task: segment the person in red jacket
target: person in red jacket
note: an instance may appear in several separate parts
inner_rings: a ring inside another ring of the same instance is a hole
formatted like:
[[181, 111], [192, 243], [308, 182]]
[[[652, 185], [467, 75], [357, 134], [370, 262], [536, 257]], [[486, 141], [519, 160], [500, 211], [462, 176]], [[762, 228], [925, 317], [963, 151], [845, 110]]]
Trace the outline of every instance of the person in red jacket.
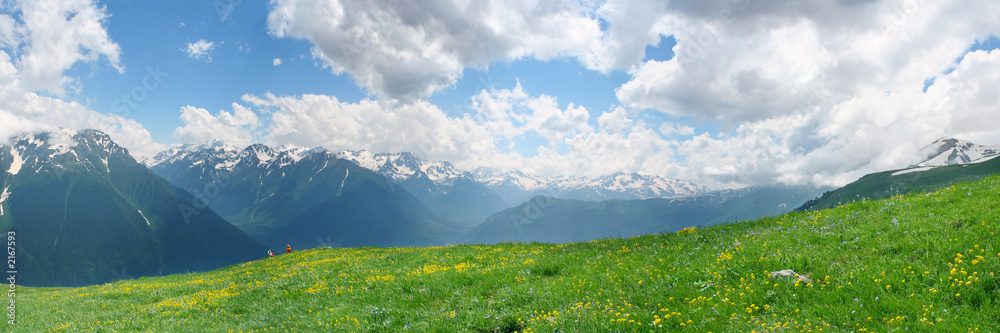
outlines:
[[291, 247], [289, 246], [291, 245], [286, 245], [287, 249], [286, 247], [286, 253], [291, 253], [292, 251]]

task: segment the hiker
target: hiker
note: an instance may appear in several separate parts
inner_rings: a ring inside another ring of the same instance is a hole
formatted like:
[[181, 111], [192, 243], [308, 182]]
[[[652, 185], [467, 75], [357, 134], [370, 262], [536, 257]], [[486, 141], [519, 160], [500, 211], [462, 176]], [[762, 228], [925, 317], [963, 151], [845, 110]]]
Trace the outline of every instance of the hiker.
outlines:
[[291, 245], [286, 245], [287, 249], [286, 247], [286, 253], [291, 253], [292, 251], [291, 247], [289, 246]]
[[269, 249], [268, 252], [269, 257], [275, 257], [275, 255], [272, 250]]

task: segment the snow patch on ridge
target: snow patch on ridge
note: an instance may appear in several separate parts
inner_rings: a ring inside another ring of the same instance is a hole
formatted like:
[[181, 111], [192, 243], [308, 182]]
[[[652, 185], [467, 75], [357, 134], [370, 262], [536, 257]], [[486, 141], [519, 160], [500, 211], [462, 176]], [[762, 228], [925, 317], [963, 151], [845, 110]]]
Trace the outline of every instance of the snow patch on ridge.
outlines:
[[142, 217], [149, 227], [150, 223], [149, 221], [140, 210], [137, 209], [137, 210]]
[[4, 216], [3, 205], [2, 207], [3, 202], [5, 202], [11, 193], [8, 192], [9, 187], [5, 187], [2, 193], [0, 193], [0, 216]]
[[11, 153], [13, 157], [13, 161], [8, 171], [9, 175], [17, 175], [23, 165], [24, 161], [20, 156], [19, 152], [16, 148], [12, 147], [11, 149]]
[[892, 176], [896, 176], [911, 173], [921, 172], [931, 170], [935, 168], [936, 167], [917, 167], [919, 168], [914, 168], [906, 169], [895, 172], [890, 175]]
[[347, 178], [348, 178], [350, 169], [349, 168], [345, 168], [345, 176], [340, 185], [341, 189], [343, 189]]

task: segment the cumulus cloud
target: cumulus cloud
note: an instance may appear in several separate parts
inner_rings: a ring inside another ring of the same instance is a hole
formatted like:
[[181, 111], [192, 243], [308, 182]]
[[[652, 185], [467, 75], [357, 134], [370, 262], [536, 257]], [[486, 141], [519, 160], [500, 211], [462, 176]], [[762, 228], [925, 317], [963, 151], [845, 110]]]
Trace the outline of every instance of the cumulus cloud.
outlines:
[[197, 41], [192, 43], [188, 43], [185, 48], [182, 49], [183, 52], [187, 53], [190, 58], [198, 60], [203, 60], [207, 62], [211, 62], [213, 60], [210, 53], [214, 48], [215, 46], [214, 42], [207, 41], [203, 39]]
[[283, 64], [283, 60], [279, 58], [274, 58], [272, 61], [273, 66], [276, 67], [277, 67]]
[[566, 109], [560, 109], [556, 98], [548, 95], [530, 96], [519, 83], [514, 89], [484, 90], [472, 98], [471, 107], [475, 112], [476, 119], [493, 133], [502, 138], [511, 138], [531, 132], [548, 140], [551, 145], [559, 145], [565, 137], [578, 133], [588, 132], [592, 130], [589, 124], [590, 113], [587, 109], [570, 103]]
[[254, 142], [254, 132], [258, 127], [260, 122], [258, 116], [252, 110], [237, 103], [232, 103], [233, 112], [220, 111], [216, 117], [204, 109], [191, 106], [186, 106], [180, 109], [180, 119], [184, 122], [183, 126], [174, 130], [174, 137], [182, 143], [188, 143], [197, 144], [215, 139], [219, 139], [233, 145], [245, 146]]
[[451, 118], [435, 106], [425, 101], [407, 104], [366, 99], [356, 103], [341, 102], [336, 97], [323, 95], [277, 96], [267, 94], [263, 96], [247, 95], [242, 99], [245, 103], [260, 108], [268, 115], [270, 122], [260, 132], [267, 143], [288, 143], [303, 146], [322, 146], [334, 150], [352, 150], [363, 149], [379, 152], [411, 151], [431, 160], [461, 160], [472, 154], [487, 153], [491, 150], [491, 142], [484, 130], [469, 118]]
[[45, 91], [57, 96], [62, 95], [66, 86], [73, 86], [76, 79], [65, 77], [65, 71], [80, 62], [95, 64], [102, 58], [118, 71], [125, 70], [120, 61], [121, 49], [108, 35], [104, 27], [108, 14], [91, 1], [71, 0], [40, 0], [36, 1], [22, 1], [5, 5], [0, 15], [0, 106], [0, 139], [26, 132], [54, 131], [63, 128], [77, 129], [94, 128], [105, 132], [139, 158], [153, 154], [165, 146], [154, 142], [146, 129], [136, 121], [112, 114], [98, 113], [76, 102], [68, 102], [58, 98], [42, 95], [36, 92]]
[[[864, 1], [759, 2], [719, 0], [694, 3], [670, 2], [662, 11], [663, 19], [652, 27], [660, 34], [675, 36], [677, 57], [666, 61], [652, 60], [638, 63], [628, 71], [632, 78], [616, 91], [621, 103], [632, 109], [654, 109], [676, 117], [691, 117], [724, 125], [717, 135], [702, 133], [689, 140], [677, 142], [677, 153], [684, 156], [687, 177], [715, 184], [746, 184], [775, 182], [843, 185], [866, 173], [905, 167], [920, 158], [914, 155], [919, 148], [940, 136], [958, 136], [990, 144], [1000, 142], [999, 131], [987, 112], [1000, 93], [995, 86], [996, 63], [992, 52], [974, 52], [959, 64], [954, 63], [976, 39], [982, 40], [1000, 32], [999, 23], [976, 13], [1000, 11], [1000, 4], [951, 1]], [[938, 77], [933, 86], [923, 93], [925, 79]], [[672, 125], [663, 125], [661, 132], [673, 132]], [[943, 74], [956, 65], [956, 71]]]
[[686, 136], [695, 134], [695, 128], [689, 125], [684, 125], [676, 123], [670, 123], [666, 122], [661, 124], [659, 128], [661, 134], [667, 137], [673, 136], [675, 135]]
[[564, 56], [578, 57], [593, 68], [598, 66], [591, 58], [603, 36], [598, 19], [581, 14], [586, 8], [575, 2], [559, 0], [545, 0], [529, 2], [466, 2], [450, 0], [423, 2], [388, 0], [276, 0], [268, 19], [269, 32], [275, 36], [306, 39], [314, 44], [313, 54], [335, 73], [349, 72], [358, 84], [381, 97], [410, 101], [424, 98], [456, 82], [465, 67], [484, 68], [494, 61], [509, 61], [529, 56], [543, 60]]
[[120, 60], [121, 49], [108, 35], [104, 27], [108, 16], [104, 8], [99, 7], [92, 1], [39, 0], [35, 1], [19, 1], [11, 8], [11, 12], [0, 14], [0, 40], [5, 48], [20, 57], [16, 63], [22, 84], [28, 90], [43, 90], [60, 96], [64, 94], [67, 85], [72, 85], [75, 79], [64, 75], [65, 71], [78, 62], [94, 63], [103, 58], [120, 73], [125, 70]]

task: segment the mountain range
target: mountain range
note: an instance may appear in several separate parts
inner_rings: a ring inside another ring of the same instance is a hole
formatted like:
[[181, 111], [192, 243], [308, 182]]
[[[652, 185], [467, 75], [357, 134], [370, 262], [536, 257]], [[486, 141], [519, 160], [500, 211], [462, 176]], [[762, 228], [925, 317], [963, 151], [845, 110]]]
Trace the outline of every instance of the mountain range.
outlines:
[[267, 253], [265, 248], [210, 210], [200, 209], [191, 195], [165, 181], [134, 160], [126, 150], [113, 142], [106, 134], [93, 130], [77, 131], [62, 130], [57, 132], [21, 135], [0, 148], [0, 230], [16, 232], [18, 281], [27, 286], [76, 286], [107, 282], [129, 277], [209, 270], [262, 257]]
[[322, 148], [307, 149], [289, 146], [273, 148], [258, 143], [241, 149], [217, 141], [205, 145], [181, 147], [162, 152], [145, 162], [150, 170], [172, 183], [193, 193], [215, 211], [259, 241], [272, 248], [283, 249], [287, 244], [299, 249], [321, 246], [423, 246], [443, 243], [454, 232], [414, 196], [397, 184], [373, 171], [343, 159]]
[[508, 207], [508, 203], [468, 173], [457, 169], [447, 162], [429, 162], [418, 158], [411, 153], [372, 153], [365, 151], [345, 151], [336, 154], [337, 158], [350, 161], [362, 167], [375, 172], [398, 184], [415, 196], [438, 216], [463, 230], [474, 226], [493, 213]]
[[619, 200], [627, 200], [686, 197], [706, 193], [707, 188], [684, 181], [634, 173], [619, 173], [595, 178], [562, 176], [556, 177], [538, 177], [516, 170], [501, 172], [485, 168], [478, 168], [474, 174], [475, 178], [500, 195], [510, 205], [520, 204], [535, 196], [544, 195], [559, 198], [586, 201]]
[[[411, 194], [432, 212], [440, 223], [459, 231], [467, 230], [479, 224], [487, 217], [503, 209], [519, 205], [538, 195], [589, 201], [685, 197], [705, 193], [707, 189], [686, 182], [655, 176], [619, 173], [598, 178], [570, 177], [537, 177], [517, 170], [498, 172], [482, 168], [473, 172], [461, 171], [448, 162], [431, 162], [418, 158], [411, 153], [373, 153], [365, 151], [347, 151], [332, 153], [322, 148], [306, 148], [291, 146], [272, 148], [258, 144], [250, 154], [265, 162], [255, 165], [243, 163], [239, 148], [217, 141], [206, 144], [177, 147], [160, 153], [143, 162], [152, 170], [174, 184], [196, 193], [202, 190], [197, 187], [219, 175], [218, 169], [225, 173], [253, 168], [270, 170], [283, 177], [301, 159], [316, 159], [328, 162], [347, 161], [383, 177]], [[222, 204], [211, 206], [226, 217], [234, 215], [233, 205]], [[247, 200], [235, 206], [252, 205]], [[317, 175], [308, 175], [311, 180]]]
[[[561, 176], [555, 177], [542, 177], [531, 175], [516, 169], [505, 172], [488, 168], [479, 168], [472, 172], [458, 170], [450, 162], [430, 162], [420, 159], [409, 153], [384, 153], [374, 154], [364, 151], [347, 151], [336, 154], [341, 158], [349, 160], [403, 184], [416, 180], [420, 183], [431, 182], [438, 192], [447, 192], [458, 183], [477, 183], [496, 193], [507, 207], [518, 205], [536, 196], [544, 195], [567, 199], [590, 201], [684, 197], [705, 193], [708, 189], [683, 181], [648, 175], [619, 173], [594, 178]], [[490, 198], [495, 204], [496, 199]]]
[[495, 243], [507, 241], [564, 243], [591, 240], [610, 237], [629, 237], [643, 234], [669, 232], [692, 226], [706, 226], [781, 214], [786, 212], [821, 193], [825, 189], [809, 186], [755, 186], [746, 188], [715, 191], [690, 197], [623, 200], [589, 201], [555, 198], [540, 196], [516, 207], [510, 208], [493, 215], [466, 235], [463, 241], [471, 243]]
[[[480, 168], [474, 172], [461, 171], [448, 162], [428, 162], [410, 153], [372, 153], [365, 151], [345, 151], [333, 153], [325, 149], [284, 146], [273, 148], [258, 144], [241, 149], [218, 141], [205, 144], [182, 146], [160, 153], [144, 162], [151, 170], [172, 183], [193, 193], [214, 210], [259, 241], [275, 248], [287, 242], [298, 247], [335, 246], [397, 246], [521, 240], [592, 239], [617, 235], [670, 230], [675, 226], [703, 225], [740, 217], [755, 217], [777, 213], [787, 205], [797, 205], [812, 197], [803, 197], [798, 189], [769, 194], [768, 209], [750, 205], [747, 211], [735, 211], [746, 202], [732, 198], [755, 198], [763, 189], [732, 190], [713, 192], [689, 183], [655, 176], [619, 173], [603, 177], [536, 177], [517, 170], [502, 173]], [[595, 226], [585, 232], [569, 232], [578, 226], [570, 217], [552, 218], [563, 232], [544, 238], [534, 238], [504, 233], [482, 236], [490, 224], [522, 206], [549, 197], [574, 204], [566, 212], [594, 211], [590, 219]], [[656, 228], [634, 228], [615, 216], [636, 215], [627, 210], [641, 206], [654, 206], [639, 214], [642, 220], [655, 220]], [[731, 209], [701, 215], [688, 213], [713, 202]], [[346, 198], [354, 198], [350, 205], [344, 204]], [[622, 202], [618, 204], [602, 203], [608, 200]], [[664, 202], [672, 209], [660, 209]], [[696, 196], [697, 200], [680, 200]]]

